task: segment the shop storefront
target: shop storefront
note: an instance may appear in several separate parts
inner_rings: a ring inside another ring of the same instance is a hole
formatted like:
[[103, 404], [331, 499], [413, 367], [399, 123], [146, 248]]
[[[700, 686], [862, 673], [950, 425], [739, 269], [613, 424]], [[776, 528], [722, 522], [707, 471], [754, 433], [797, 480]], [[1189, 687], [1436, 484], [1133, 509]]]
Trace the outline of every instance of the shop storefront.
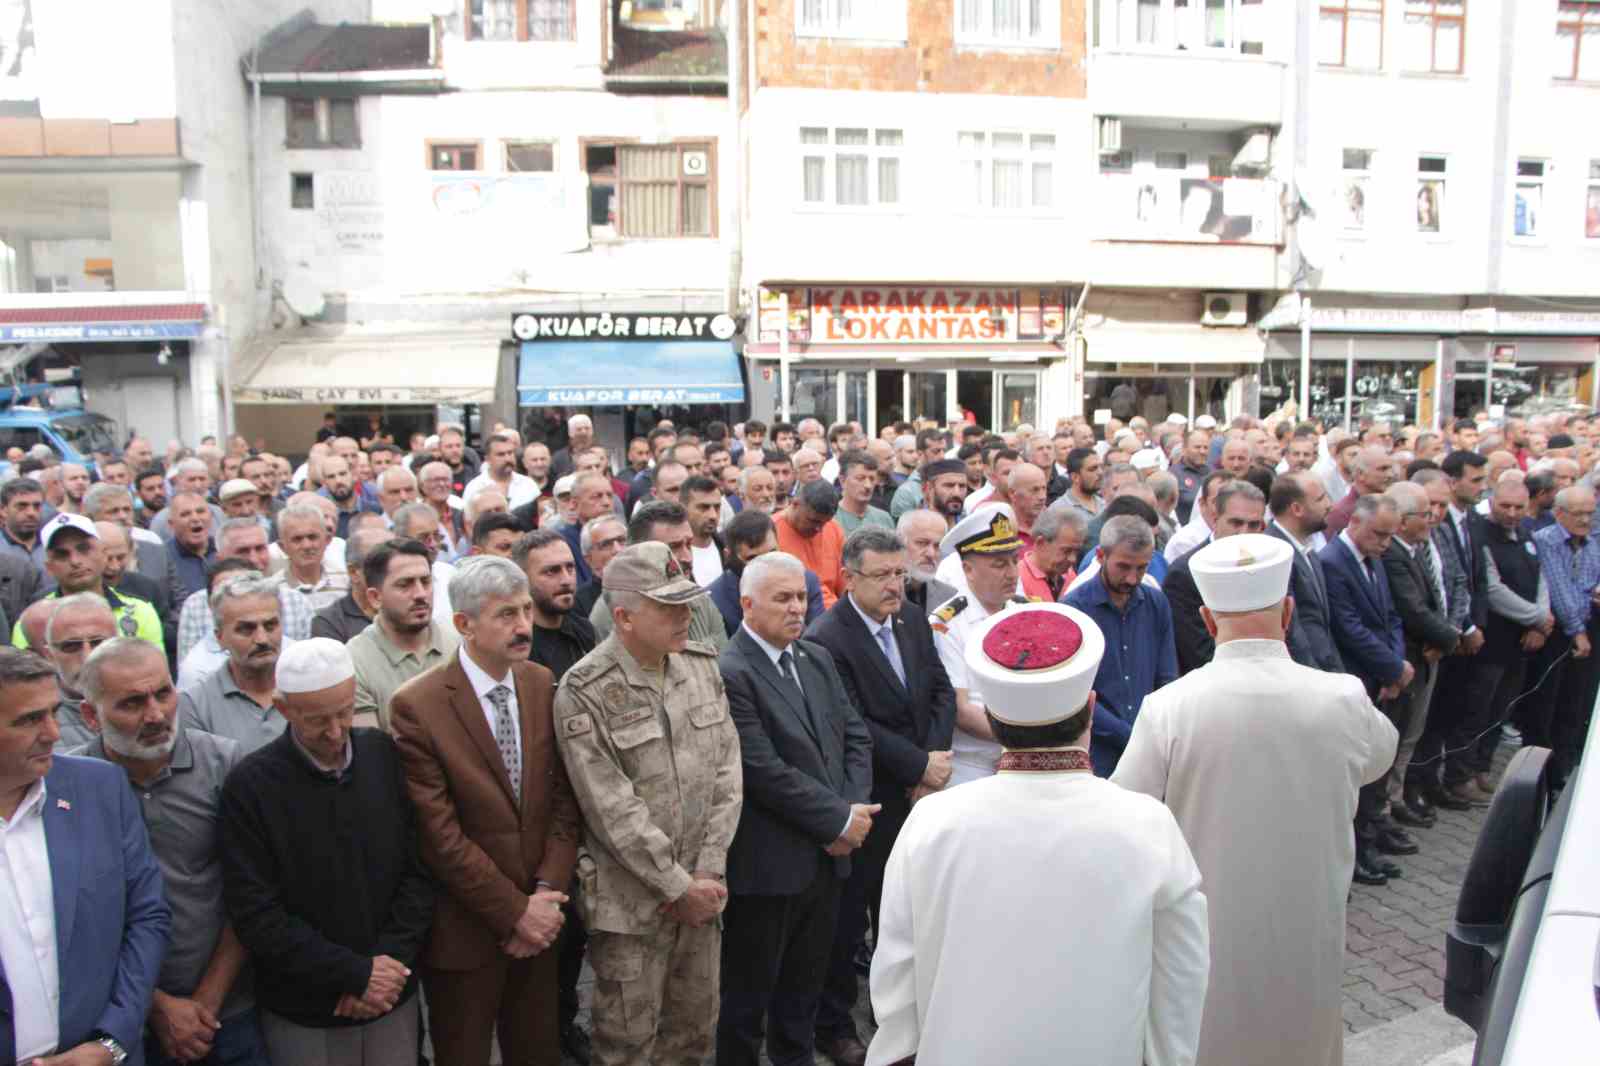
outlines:
[[198, 414], [215, 408], [217, 395], [213, 359], [196, 360], [197, 347], [219, 348], [216, 331], [207, 324], [207, 307], [200, 303], [153, 304], [133, 301], [127, 294], [108, 293], [66, 297], [64, 306], [0, 306], [0, 347], [27, 348], [27, 358], [16, 367], [25, 382], [48, 387], [52, 394], [44, 401], [57, 408], [79, 406], [116, 422], [119, 447], [132, 432], [151, 440], [159, 450], [170, 440], [192, 440], [216, 428]]
[[630, 437], [644, 434], [664, 418], [681, 427], [700, 427], [716, 419], [731, 425], [745, 418], [747, 391], [743, 370], [734, 342], [738, 323], [729, 315], [712, 311], [645, 312], [619, 311], [521, 312], [512, 317], [512, 337], [517, 346], [516, 392], [525, 420], [587, 412], [594, 422], [596, 442], [620, 455]]
[[[1422, 306], [1377, 308], [1331, 304], [1314, 306], [1311, 316], [1311, 415], [1329, 425], [1353, 426], [1365, 418], [1381, 418], [1432, 426], [1485, 409], [1492, 417], [1533, 414], [1570, 404], [1596, 406], [1600, 344], [1600, 310]], [[1298, 302], [1290, 295], [1262, 319], [1269, 333], [1261, 380], [1262, 414], [1300, 397], [1301, 355]]]
[[1049, 428], [1058, 417], [1075, 413], [1071, 358], [1066, 340], [1067, 294], [1062, 288], [933, 286], [865, 286], [837, 283], [812, 286], [766, 286], [758, 294], [759, 310], [745, 352], [750, 364], [752, 416], [768, 420], [814, 417], [826, 424], [857, 420], [870, 435], [893, 422], [927, 417], [941, 423], [962, 419], [1005, 430], [1024, 423]]

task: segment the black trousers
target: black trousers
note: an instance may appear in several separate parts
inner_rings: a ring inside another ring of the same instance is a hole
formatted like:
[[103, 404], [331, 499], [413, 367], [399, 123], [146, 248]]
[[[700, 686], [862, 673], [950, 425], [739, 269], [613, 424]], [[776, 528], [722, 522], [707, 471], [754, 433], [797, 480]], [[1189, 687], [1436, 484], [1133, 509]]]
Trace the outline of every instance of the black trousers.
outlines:
[[[1359, 789], [1355, 826], [1358, 849], [1374, 841], [1379, 831], [1387, 825], [1383, 812], [1389, 801], [1389, 775], [1394, 772], [1392, 766], [1377, 780]], [[1412, 702], [1403, 691], [1399, 697], [1375, 703], [1378, 709], [1393, 724], [1400, 735], [1405, 735], [1413, 714]]]
[[1465, 751], [1454, 751], [1447, 756], [1445, 751], [1460, 745], [1451, 743], [1481, 730], [1486, 723], [1492, 692], [1485, 691], [1477, 676], [1479, 667], [1475, 657], [1452, 655], [1441, 660], [1439, 677], [1428, 712], [1428, 718], [1407, 771], [1407, 786], [1432, 788], [1442, 780], [1445, 785], [1459, 784], [1471, 778], [1474, 774]]
[[1576, 769], [1580, 760], [1600, 685], [1600, 626], [1592, 622], [1588, 631], [1591, 653], [1583, 659], [1569, 658], [1565, 663], [1549, 731], [1549, 737], [1552, 754], [1551, 773], [1555, 783], [1564, 784]]
[[873, 929], [877, 930], [885, 867], [896, 838], [910, 812], [909, 802], [902, 797], [897, 801], [888, 798], [875, 799], [882, 807], [864, 844], [852, 857], [852, 873], [841, 892], [836, 930], [816, 1022], [817, 1035], [830, 1037], [859, 1036], [852, 1014], [860, 993], [855, 962], [857, 951], [864, 939], [869, 918]]
[[577, 885], [575, 881], [569, 891], [569, 902], [562, 907], [565, 921], [557, 940], [557, 979], [558, 1021], [563, 1030], [573, 1025], [579, 1010], [578, 985], [588, 940], [588, 935], [581, 918]]
[[811, 1066], [817, 1009], [833, 943], [843, 882], [835, 875], [832, 861], [819, 850], [816, 874], [808, 888], [795, 895], [763, 896], [731, 892], [723, 917], [721, 1007], [717, 1030], [716, 1066], [757, 1066], [764, 1038], [772, 1066]]

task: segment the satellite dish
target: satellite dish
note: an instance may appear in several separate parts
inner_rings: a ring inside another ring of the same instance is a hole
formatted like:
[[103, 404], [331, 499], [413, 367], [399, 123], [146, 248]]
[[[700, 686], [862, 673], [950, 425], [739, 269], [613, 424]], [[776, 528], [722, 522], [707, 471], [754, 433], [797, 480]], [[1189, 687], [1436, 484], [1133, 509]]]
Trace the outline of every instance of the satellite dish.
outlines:
[[326, 308], [326, 302], [320, 287], [306, 275], [291, 275], [281, 283], [281, 294], [286, 304], [298, 315], [303, 318], [316, 318], [323, 314]]

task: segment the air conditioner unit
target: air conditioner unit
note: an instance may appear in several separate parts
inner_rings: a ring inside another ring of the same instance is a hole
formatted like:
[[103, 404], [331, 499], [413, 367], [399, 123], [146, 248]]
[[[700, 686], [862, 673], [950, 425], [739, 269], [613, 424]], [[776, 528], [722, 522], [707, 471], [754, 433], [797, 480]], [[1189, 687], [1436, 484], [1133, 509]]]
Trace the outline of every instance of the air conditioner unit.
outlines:
[[1101, 117], [1098, 121], [1098, 150], [1100, 155], [1115, 155], [1122, 151], [1122, 127], [1120, 118], [1114, 117]]
[[1211, 292], [1204, 294], [1204, 304], [1200, 321], [1202, 325], [1216, 327], [1241, 327], [1247, 325], [1248, 315], [1247, 294], [1239, 292]]

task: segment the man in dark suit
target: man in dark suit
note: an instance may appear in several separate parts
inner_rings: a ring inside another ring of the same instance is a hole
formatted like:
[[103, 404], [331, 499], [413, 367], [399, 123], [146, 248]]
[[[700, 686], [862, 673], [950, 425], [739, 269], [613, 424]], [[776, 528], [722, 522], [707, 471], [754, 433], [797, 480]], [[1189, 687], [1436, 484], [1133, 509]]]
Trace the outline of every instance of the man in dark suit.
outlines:
[[871, 737], [848, 695], [828, 650], [801, 639], [807, 600], [803, 564], [787, 553], [773, 552], [750, 562], [742, 578], [744, 623], [719, 660], [729, 707], [740, 738], [745, 802], [727, 863], [728, 901], [723, 942], [721, 1011], [717, 1037], [717, 1066], [756, 1066], [765, 1034], [773, 1066], [795, 1066], [812, 1062], [816, 1013], [834, 939], [840, 890], [850, 874], [850, 855], [863, 844], [881, 807], [871, 803]]
[[[124, 1062], [129, 1066], [143, 1066], [145, 1023], [171, 929], [171, 913], [138, 802], [122, 769], [96, 759], [51, 755], [59, 734], [54, 713], [60, 698], [55, 667], [34, 653], [3, 646], [0, 650], [0, 817], [7, 822], [8, 896], [34, 919], [0, 949], [0, 1062], [26, 1062], [59, 1054], [61, 1062]], [[30, 951], [34, 938], [43, 939], [50, 947]], [[21, 916], [7, 913], [4, 922], [21, 922]]]
[[1215, 505], [1216, 517], [1209, 540], [1178, 559], [1163, 580], [1162, 587], [1171, 608], [1176, 648], [1180, 674], [1185, 674], [1210, 662], [1215, 652], [1215, 640], [1207, 630], [1200, 612], [1203, 601], [1190, 570], [1190, 559], [1207, 543], [1243, 533], [1262, 533], [1265, 527], [1266, 498], [1258, 488], [1242, 480], [1227, 482], [1217, 493]]
[[403, 684], [390, 701], [390, 717], [418, 820], [421, 853], [442, 888], [423, 957], [430, 1029], [441, 1063], [488, 1066], [492, 1037], [497, 1033], [508, 1064], [556, 1066], [559, 1062], [556, 940], [564, 921], [562, 908], [575, 864], [580, 827], [576, 803], [553, 737], [553, 676], [545, 667], [529, 662], [531, 601], [528, 577], [512, 561], [487, 557], [466, 563], [450, 585], [456, 622], [463, 639], [457, 655]]
[[955, 718], [955, 693], [936, 651], [926, 613], [906, 601], [907, 555], [898, 535], [882, 528], [861, 527], [846, 540], [842, 554], [847, 594], [807, 630], [807, 637], [829, 650], [853, 705], [859, 710], [872, 737], [872, 801], [882, 808], [844, 888], [832, 957], [817, 1020], [817, 1046], [834, 1061], [862, 1061], [854, 1056], [860, 1042], [851, 1014], [858, 996], [855, 955], [864, 935], [869, 908], [876, 929], [885, 865], [901, 826], [910, 812], [913, 797], [943, 788], [951, 775], [951, 744]]
[[[1392, 598], [1382, 558], [1399, 527], [1399, 507], [1388, 497], [1369, 495], [1358, 499], [1346, 528], [1328, 543], [1321, 556], [1328, 585], [1330, 610], [1338, 650], [1347, 670], [1363, 680], [1370, 698], [1379, 706], [1399, 695], [1412, 682], [1415, 670], [1405, 657], [1403, 625]], [[1354, 879], [1365, 884], [1383, 884], [1400, 869], [1379, 858], [1374, 847], [1358, 835]]]
[[1458, 810], [1487, 805], [1492, 796], [1478, 788], [1460, 753], [1446, 760], [1448, 738], [1480, 723], [1474, 733], [1485, 726], [1494, 686], [1480, 683], [1476, 656], [1483, 646], [1488, 618], [1487, 524], [1474, 508], [1487, 488], [1487, 460], [1476, 452], [1456, 451], [1446, 456], [1440, 466], [1449, 481], [1449, 504], [1433, 535], [1443, 562], [1446, 587], [1456, 599], [1450, 606], [1452, 616], [1461, 619], [1462, 638], [1456, 653], [1442, 660], [1429, 716], [1412, 757], [1410, 777], [1435, 805]]
[[[1399, 482], [1385, 493], [1399, 508], [1400, 526], [1383, 559], [1393, 598], [1403, 626], [1407, 661], [1415, 668], [1414, 682], [1396, 699], [1380, 707], [1395, 726], [1402, 739], [1420, 732], [1412, 729], [1418, 717], [1426, 715], [1441, 659], [1456, 650], [1462, 634], [1449, 620], [1441, 579], [1432, 562], [1431, 531], [1434, 521], [1427, 490], [1411, 482]], [[1362, 789], [1361, 810], [1375, 807], [1380, 817], [1386, 798], [1395, 821], [1414, 826], [1427, 826], [1435, 820], [1430, 811], [1409, 808], [1394, 784], [1396, 775], [1403, 781], [1406, 768], [1399, 753], [1389, 776]], [[1414, 854], [1417, 848], [1402, 831], [1380, 825], [1375, 843], [1380, 851], [1391, 854]]]
[[1271, 517], [1266, 533], [1286, 541], [1295, 551], [1290, 588], [1295, 604], [1287, 639], [1291, 657], [1301, 665], [1336, 673], [1344, 671], [1331, 630], [1326, 578], [1320, 556], [1311, 546], [1311, 537], [1325, 529], [1326, 518], [1331, 502], [1322, 479], [1306, 471], [1282, 475], [1274, 481], [1269, 498]]
[[[754, 509], [739, 512], [723, 531], [727, 554], [727, 570], [708, 586], [709, 597], [723, 618], [727, 636], [733, 637], [743, 620], [743, 609], [739, 594], [740, 579], [745, 566], [753, 559], [778, 549], [775, 527], [769, 514]], [[807, 570], [805, 577], [807, 596], [805, 622], [808, 626], [823, 614], [823, 596], [820, 582], [815, 574]]]

